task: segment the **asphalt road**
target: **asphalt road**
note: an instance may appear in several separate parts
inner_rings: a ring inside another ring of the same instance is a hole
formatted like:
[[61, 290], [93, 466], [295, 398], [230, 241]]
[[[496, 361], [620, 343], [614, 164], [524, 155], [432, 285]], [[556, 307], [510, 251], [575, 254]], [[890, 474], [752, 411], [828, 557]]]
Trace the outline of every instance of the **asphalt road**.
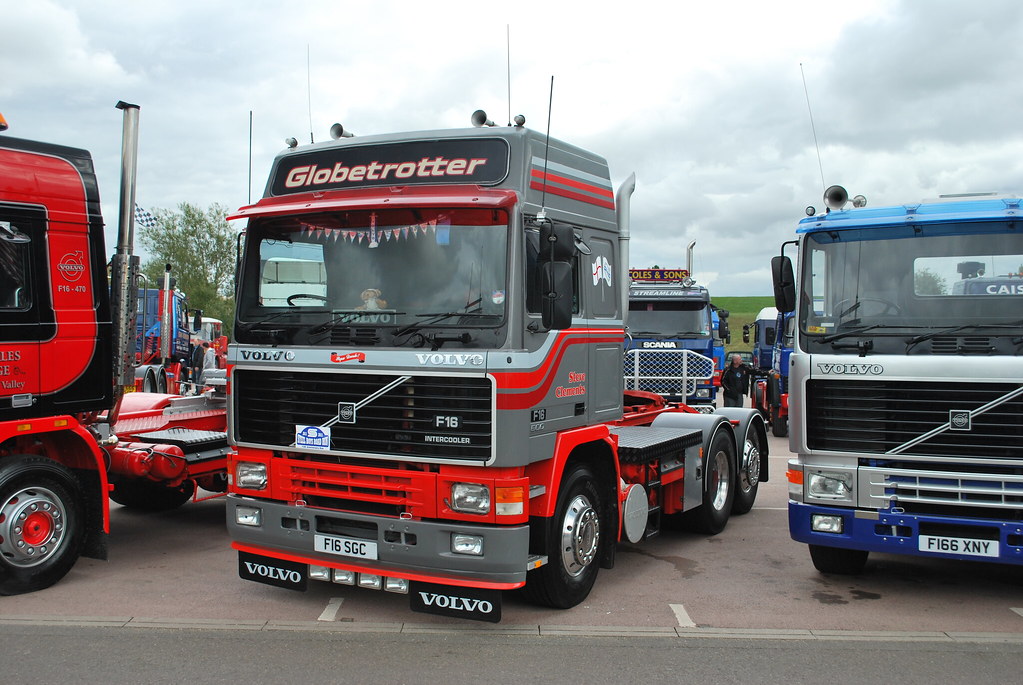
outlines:
[[581, 605], [563, 612], [528, 605], [514, 593], [506, 593], [502, 623], [496, 626], [409, 612], [407, 596], [315, 582], [305, 594], [242, 581], [225, 531], [222, 499], [187, 504], [173, 513], [147, 514], [114, 507], [109, 562], [81, 559], [68, 576], [53, 588], [26, 595], [0, 598], [0, 626], [39, 624], [51, 626], [160, 626], [258, 630], [298, 625], [306, 629], [410, 633], [420, 631], [501, 631], [517, 635], [630, 635], [679, 641], [716, 636], [768, 641], [774, 639], [890, 638], [932, 640], [942, 643], [1023, 642], [1023, 575], [1017, 567], [880, 555], [872, 556], [864, 576], [832, 578], [815, 572], [805, 547], [790, 540], [787, 533], [785, 463], [789, 455], [786, 440], [771, 438], [771, 481], [762, 485], [756, 507], [747, 515], [733, 518], [723, 533], [713, 537], [672, 531], [639, 545], [622, 545], [615, 569], [601, 571], [592, 595]]
[[631, 637], [534, 636], [481, 632], [396, 634], [323, 630], [297, 632], [283, 628], [263, 630], [144, 629], [0, 624], [0, 670], [7, 682], [42, 683], [76, 682], [115, 685], [202, 683], [255, 684], [289, 682], [316, 683], [507, 683], [517, 685], [538, 680], [560, 684], [685, 683], [788, 685], [828, 683], [832, 685], [968, 683], [1013, 683], [1019, 678], [1019, 644], [994, 644], [834, 640], [830, 641]]

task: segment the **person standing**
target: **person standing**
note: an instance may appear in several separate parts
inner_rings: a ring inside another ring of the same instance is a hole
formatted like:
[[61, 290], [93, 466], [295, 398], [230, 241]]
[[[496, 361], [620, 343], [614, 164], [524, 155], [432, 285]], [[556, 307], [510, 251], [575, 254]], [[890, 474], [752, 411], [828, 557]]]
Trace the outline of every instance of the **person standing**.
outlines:
[[751, 367], [743, 363], [740, 355], [734, 354], [729, 365], [724, 370], [721, 380], [721, 386], [724, 392], [724, 407], [742, 407], [744, 402], [743, 397], [749, 393], [751, 371]]

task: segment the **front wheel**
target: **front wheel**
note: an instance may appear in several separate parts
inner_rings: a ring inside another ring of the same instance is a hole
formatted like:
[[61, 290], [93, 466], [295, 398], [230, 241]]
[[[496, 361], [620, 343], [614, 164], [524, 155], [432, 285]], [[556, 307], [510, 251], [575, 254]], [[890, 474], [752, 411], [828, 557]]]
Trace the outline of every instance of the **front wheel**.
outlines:
[[753, 425], [749, 425], [743, 447], [743, 453], [737, 471], [735, 482], [735, 490], [732, 508], [732, 514], [740, 515], [748, 513], [753, 507], [758, 493], [762, 451], [759, 433]]
[[817, 570], [823, 573], [846, 575], [859, 575], [863, 570], [869, 555], [868, 551], [821, 546], [810, 544], [809, 550], [813, 564]]
[[555, 517], [542, 523], [543, 551], [548, 557], [547, 564], [529, 573], [524, 591], [526, 597], [537, 604], [564, 609], [576, 606], [588, 596], [597, 576], [601, 555], [607, 542], [604, 538], [605, 505], [595, 474], [587, 465], [576, 465], [569, 470], [562, 480]]
[[79, 557], [84, 539], [83, 509], [81, 488], [72, 472], [61, 464], [40, 456], [20, 455], [0, 463], [0, 595], [12, 595], [36, 591], [52, 586], [67, 574]]
[[732, 442], [723, 430], [717, 430], [712, 439], [710, 449], [705, 453], [702, 504], [694, 510], [688, 513], [693, 529], [706, 534], [715, 535], [725, 528], [732, 509], [734, 490], [733, 486], [735, 458], [735, 450]]

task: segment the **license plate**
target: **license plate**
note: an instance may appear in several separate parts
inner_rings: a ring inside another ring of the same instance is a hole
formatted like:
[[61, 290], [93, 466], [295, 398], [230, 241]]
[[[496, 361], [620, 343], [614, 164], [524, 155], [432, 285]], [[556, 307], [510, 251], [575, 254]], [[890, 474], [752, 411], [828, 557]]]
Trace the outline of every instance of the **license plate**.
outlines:
[[918, 548], [920, 552], [941, 553], [952, 553], [971, 556], [986, 557], [999, 557], [999, 541], [953, 537], [941, 537], [920, 535], [918, 539]]
[[410, 608], [414, 611], [482, 621], [497, 622], [501, 620], [501, 607], [502, 594], [501, 590], [461, 587], [414, 581], [410, 584]]
[[376, 560], [378, 556], [377, 542], [339, 536], [316, 534], [314, 538], [314, 547], [315, 551], [341, 556], [354, 557]]

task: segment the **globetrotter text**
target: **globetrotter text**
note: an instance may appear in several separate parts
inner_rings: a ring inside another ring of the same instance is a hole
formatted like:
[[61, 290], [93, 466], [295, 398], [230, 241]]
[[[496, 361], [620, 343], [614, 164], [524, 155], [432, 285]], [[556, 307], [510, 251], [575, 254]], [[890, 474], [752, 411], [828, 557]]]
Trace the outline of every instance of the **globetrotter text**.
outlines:
[[297, 166], [289, 171], [285, 181], [285, 187], [292, 188], [349, 182], [358, 183], [369, 181], [385, 180], [390, 177], [396, 179], [405, 179], [431, 177], [472, 176], [478, 166], [486, 164], [487, 158], [462, 158], [448, 159], [441, 156], [437, 156], [431, 159], [425, 157], [416, 162], [410, 161], [381, 163], [376, 161], [349, 167], [338, 161], [332, 168], [320, 168], [316, 165]]

